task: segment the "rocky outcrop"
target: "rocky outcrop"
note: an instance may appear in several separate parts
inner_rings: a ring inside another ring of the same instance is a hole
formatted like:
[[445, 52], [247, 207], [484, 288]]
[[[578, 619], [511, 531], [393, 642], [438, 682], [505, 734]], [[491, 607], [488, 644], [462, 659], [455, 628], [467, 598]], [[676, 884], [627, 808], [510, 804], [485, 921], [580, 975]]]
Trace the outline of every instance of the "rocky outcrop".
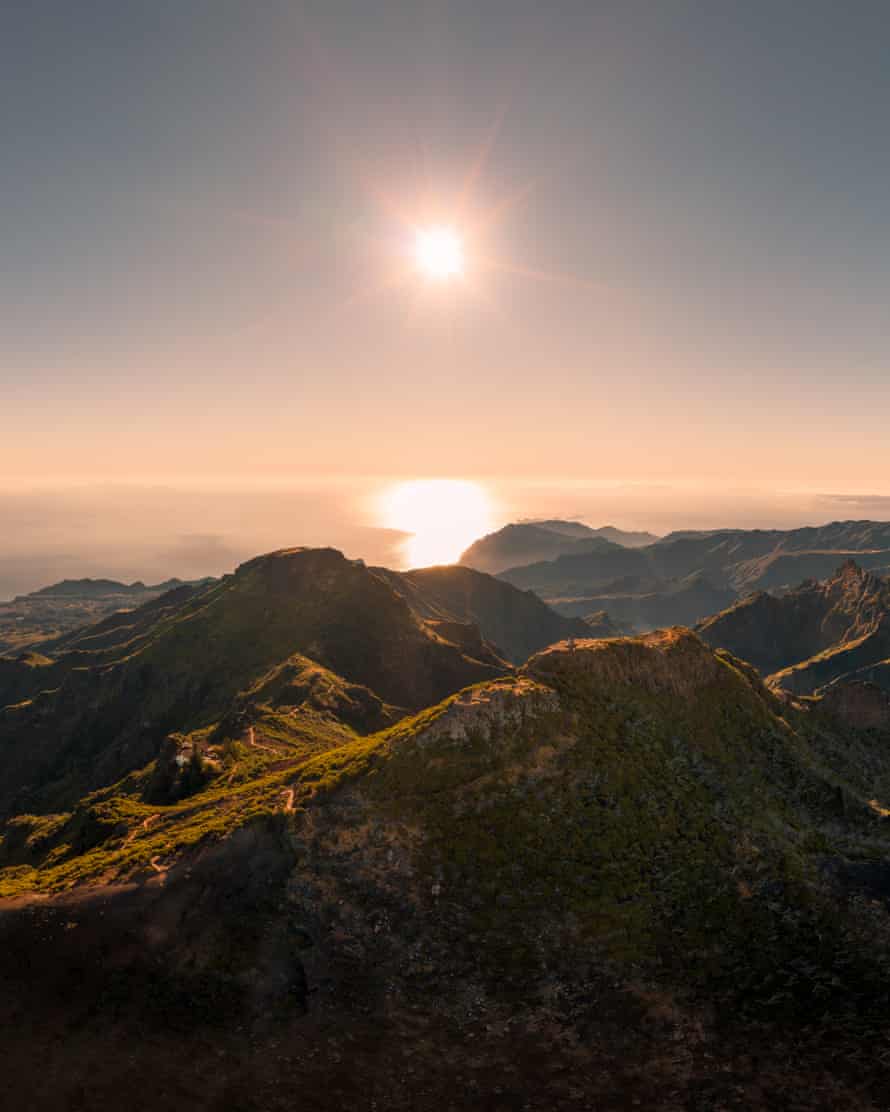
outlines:
[[717, 656], [692, 632], [681, 626], [636, 638], [566, 641], [553, 646], [531, 658], [522, 673], [545, 684], [561, 681], [581, 680], [606, 689], [621, 686], [635, 686], [650, 692], [688, 696], [711, 684], [719, 677], [724, 666]]
[[415, 735], [415, 741], [422, 748], [428, 748], [443, 740], [458, 744], [476, 740], [489, 741], [496, 735], [518, 729], [537, 717], [558, 712], [560, 708], [560, 698], [553, 689], [528, 678], [521, 678], [509, 684], [489, 684], [462, 692], [449, 701], [443, 713]]

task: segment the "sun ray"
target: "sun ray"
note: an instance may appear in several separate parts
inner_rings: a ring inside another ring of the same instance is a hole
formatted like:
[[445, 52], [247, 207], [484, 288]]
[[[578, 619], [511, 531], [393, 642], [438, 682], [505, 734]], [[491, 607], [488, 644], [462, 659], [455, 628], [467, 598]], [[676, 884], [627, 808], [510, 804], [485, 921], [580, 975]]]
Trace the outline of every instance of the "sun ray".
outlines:
[[478, 151], [471, 163], [465, 176], [463, 187], [460, 196], [460, 206], [464, 207], [475, 190], [493, 151], [509, 110], [512, 98], [504, 97], [498, 107], [488, 128]]
[[611, 289], [608, 284], [600, 281], [585, 279], [573, 274], [528, 267], [492, 259], [479, 257], [476, 261], [479, 267], [547, 283], [560, 283], [599, 292], [606, 292]]

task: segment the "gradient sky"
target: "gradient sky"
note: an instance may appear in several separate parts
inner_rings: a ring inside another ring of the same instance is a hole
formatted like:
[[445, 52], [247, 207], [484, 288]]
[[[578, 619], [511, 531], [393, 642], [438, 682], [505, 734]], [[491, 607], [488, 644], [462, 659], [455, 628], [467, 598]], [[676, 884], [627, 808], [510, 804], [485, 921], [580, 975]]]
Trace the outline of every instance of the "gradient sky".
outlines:
[[[134, 476], [332, 474], [762, 478], [890, 481], [888, 334], [890, 148], [885, 138], [890, 89], [890, 14], [884, 3], [505, 1], [276, 3], [216, 0], [33, 2], [0, 8], [0, 233], [0, 354], [3, 382], [1, 475]], [[450, 211], [469, 177], [474, 217], [511, 199], [468, 243], [471, 277], [467, 289], [384, 288], [413, 219]]]

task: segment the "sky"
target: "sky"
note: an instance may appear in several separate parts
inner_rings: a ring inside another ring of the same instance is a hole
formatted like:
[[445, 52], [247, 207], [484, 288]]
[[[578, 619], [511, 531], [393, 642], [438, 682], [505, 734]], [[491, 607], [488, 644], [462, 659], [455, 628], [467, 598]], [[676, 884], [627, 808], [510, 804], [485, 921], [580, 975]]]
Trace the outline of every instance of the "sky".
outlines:
[[[298, 541], [381, 526], [367, 510], [368, 487], [418, 477], [465, 477], [486, 483], [501, 516], [571, 505], [631, 527], [796, 523], [890, 494], [888, 334], [890, 146], [885, 142], [890, 14], [885, 3], [586, 0], [324, 0], [33, 1], [0, 5], [0, 492], [43, 533], [57, 531], [56, 554], [88, 551], [74, 534], [123, 537], [70, 507], [108, 505], [109, 482], [124, 506], [165, 504], [153, 553], [183, 537], [235, 537], [253, 502], [300, 504], [299, 522], [245, 533], [244, 544]], [[430, 283], [410, 263], [416, 229], [444, 222], [460, 231], [467, 265], [460, 281]], [[28, 527], [0, 541], [0, 554], [35, 552]], [[215, 507], [230, 500], [224, 530]]]

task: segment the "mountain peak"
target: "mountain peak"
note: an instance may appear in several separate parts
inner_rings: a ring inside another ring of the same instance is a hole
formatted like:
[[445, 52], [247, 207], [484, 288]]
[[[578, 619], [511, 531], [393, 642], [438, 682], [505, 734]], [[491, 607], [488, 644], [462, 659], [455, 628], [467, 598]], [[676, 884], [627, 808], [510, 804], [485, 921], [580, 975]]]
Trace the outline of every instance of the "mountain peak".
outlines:
[[867, 574], [853, 557], [849, 557], [839, 566], [833, 578], [836, 579], [863, 579]]

